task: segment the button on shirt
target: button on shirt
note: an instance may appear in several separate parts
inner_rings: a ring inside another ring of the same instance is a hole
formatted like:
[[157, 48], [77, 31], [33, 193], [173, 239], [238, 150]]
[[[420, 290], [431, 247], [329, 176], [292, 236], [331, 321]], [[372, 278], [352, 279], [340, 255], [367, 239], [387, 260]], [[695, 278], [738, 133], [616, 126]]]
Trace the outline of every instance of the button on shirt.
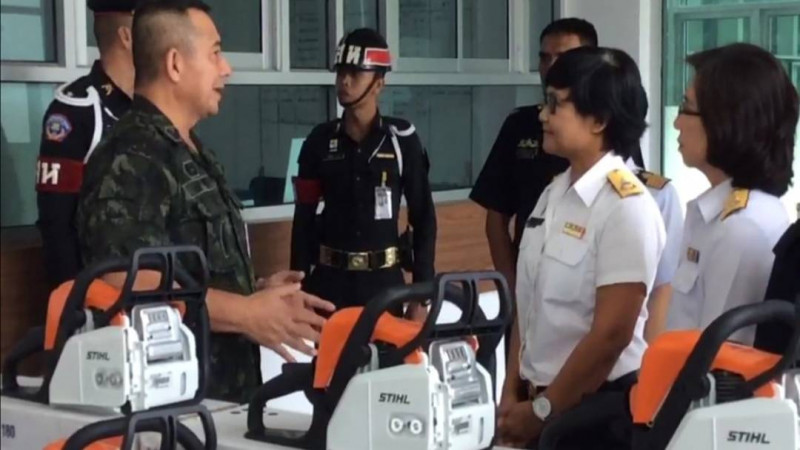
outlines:
[[[710, 189], [688, 204], [681, 258], [673, 283], [674, 292], [667, 323], [668, 329], [685, 329], [704, 328], [726, 311], [741, 305], [763, 301], [774, 259], [773, 248], [790, 223], [788, 215], [779, 198], [758, 190], [734, 190], [730, 179]], [[748, 345], [753, 343], [754, 331], [753, 327], [736, 332], [731, 338]]]
[[[593, 322], [597, 288], [618, 283], [645, 283], [648, 295], [652, 288], [659, 259], [665, 244], [665, 230], [657, 205], [640, 181], [629, 171], [621, 158], [609, 152], [576, 182], [570, 186], [570, 169], [555, 178], [543, 193], [526, 224], [522, 239], [518, 264], [516, 297], [518, 304], [520, 335], [522, 344], [520, 370], [523, 378], [537, 385], [550, 385], [573, 350], [589, 331]], [[647, 314], [646, 306], [642, 304], [632, 340], [618, 360], [608, 378], [612, 380], [639, 368], [642, 355], [646, 348], [643, 332]], [[633, 187], [639, 194], [621, 195], [611, 183], [609, 175], [614, 171], [623, 178], [627, 188]]]

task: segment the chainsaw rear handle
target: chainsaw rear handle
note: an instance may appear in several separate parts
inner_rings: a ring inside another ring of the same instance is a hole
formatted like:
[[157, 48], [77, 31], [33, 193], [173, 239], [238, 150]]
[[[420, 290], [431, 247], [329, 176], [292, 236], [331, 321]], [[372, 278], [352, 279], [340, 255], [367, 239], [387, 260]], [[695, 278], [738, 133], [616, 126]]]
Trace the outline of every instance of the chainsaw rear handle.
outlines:
[[776, 376], [788, 366], [797, 350], [800, 333], [800, 305], [778, 300], [769, 300], [761, 303], [739, 306], [724, 313], [710, 324], [702, 333], [697, 343], [677, 377], [654, 421], [652, 428], [646, 433], [647, 449], [663, 449], [667, 446], [692, 402], [706, 396], [709, 387], [705, 379], [720, 348], [733, 333], [748, 326], [774, 321], [784, 322], [793, 329], [793, 336], [788, 349], [777, 364], [746, 384], [747, 388], [754, 390]]
[[322, 395], [313, 392], [313, 385], [314, 365], [310, 363], [285, 363], [282, 368], [282, 373], [263, 384], [252, 396], [248, 406], [247, 419], [247, 431], [244, 437], [248, 439], [272, 443], [279, 445], [307, 449], [314, 448], [315, 443], [324, 442], [327, 425], [320, 422], [321, 415], [317, 410], [313, 416], [312, 423], [308, 430], [304, 431], [267, 429], [264, 423], [264, 411], [269, 401], [303, 390], [309, 399], [316, 395]]
[[[217, 441], [216, 432], [211, 414], [203, 405], [195, 405], [194, 407], [172, 408], [168, 410], [140, 412], [130, 416], [111, 419], [86, 425], [68, 438], [64, 445], [62, 450], [81, 450], [96, 441], [122, 435], [123, 441], [121, 450], [132, 450], [135, 434], [142, 432], [156, 432], [162, 435], [160, 450], [176, 450], [179, 443], [184, 450], [213, 450], [217, 448]], [[185, 425], [178, 420], [178, 416], [182, 416], [188, 414], [198, 414], [201, 420], [205, 437], [205, 444]]]

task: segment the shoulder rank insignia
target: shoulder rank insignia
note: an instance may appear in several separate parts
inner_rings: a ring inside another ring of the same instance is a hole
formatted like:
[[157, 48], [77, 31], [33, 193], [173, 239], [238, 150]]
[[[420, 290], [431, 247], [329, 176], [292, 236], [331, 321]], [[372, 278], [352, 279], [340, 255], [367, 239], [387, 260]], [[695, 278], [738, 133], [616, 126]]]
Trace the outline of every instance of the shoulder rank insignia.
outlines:
[[638, 184], [634, 175], [630, 171], [626, 170], [616, 169], [608, 174], [607, 178], [621, 198], [625, 198], [629, 196], [641, 194], [643, 191], [641, 185]]
[[726, 200], [721, 216], [721, 220], [725, 220], [730, 215], [746, 207], [749, 200], [749, 189], [739, 189], [737, 188], [732, 191]]
[[638, 172], [638, 177], [647, 187], [659, 190], [663, 189], [671, 180], [667, 178], [655, 173], [642, 170], [643, 171]]

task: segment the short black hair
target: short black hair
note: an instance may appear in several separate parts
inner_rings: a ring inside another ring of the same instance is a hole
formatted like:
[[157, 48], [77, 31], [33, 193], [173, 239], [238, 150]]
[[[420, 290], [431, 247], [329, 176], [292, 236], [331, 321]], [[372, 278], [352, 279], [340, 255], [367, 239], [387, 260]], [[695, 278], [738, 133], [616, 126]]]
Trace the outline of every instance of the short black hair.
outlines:
[[93, 32], [99, 51], [103, 53], [109, 50], [118, 39], [118, 29], [121, 27], [132, 27], [130, 14], [126, 15], [121, 13], [108, 13], [104, 14], [96, 14], [94, 17]]
[[796, 128], [798, 121], [798, 94], [782, 65], [772, 54], [756, 45], [737, 43], [697, 53], [686, 58], [695, 71], [694, 86], [700, 115], [708, 140], [707, 161], [731, 177], [733, 186], [748, 189], [758, 189], [777, 196], [783, 195], [791, 184]]
[[564, 18], [552, 22], [540, 33], [540, 44], [548, 35], [576, 35], [579, 39], [582, 45], [596, 47], [598, 44], [598, 37], [597, 32], [593, 24], [583, 19], [577, 18]]
[[647, 127], [646, 118], [648, 107], [647, 96], [642, 84], [639, 69], [631, 57], [623, 51], [618, 49], [598, 47], [579, 47], [568, 51], [558, 58], [547, 74], [545, 80], [545, 85], [556, 89], [568, 89], [570, 100], [579, 114], [593, 117], [606, 124], [604, 135], [607, 147], [625, 159], [632, 157], [637, 164], [643, 166], [641, 155], [640, 140]]
[[190, 40], [192, 30], [188, 15], [189, 9], [196, 9], [209, 14], [211, 10], [210, 6], [200, 0], [151, 0], [142, 2], [135, 11], [134, 16], [132, 33], [133, 37], [133, 61], [136, 74], [135, 81], [136, 86], [143, 86], [157, 79], [164, 55], [172, 48], [177, 47], [190, 52], [192, 48]]

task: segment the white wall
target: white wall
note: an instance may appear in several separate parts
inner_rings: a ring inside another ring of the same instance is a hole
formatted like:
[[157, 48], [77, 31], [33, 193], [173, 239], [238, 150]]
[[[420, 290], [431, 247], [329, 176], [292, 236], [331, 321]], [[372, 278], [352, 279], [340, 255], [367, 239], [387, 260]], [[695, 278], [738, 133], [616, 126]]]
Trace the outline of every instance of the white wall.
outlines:
[[661, 80], [660, 76], [661, 58], [661, 30], [662, 0], [560, 0], [560, 17], [577, 17], [590, 21], [596, 27], [600, 46], [618, 48], [628, 53], [638, 63], [650, 105], [648, 119], [650, 126], [643, 139], [642, 147], [644, 160], [649, 170], [660, 171], [661, 125]]

